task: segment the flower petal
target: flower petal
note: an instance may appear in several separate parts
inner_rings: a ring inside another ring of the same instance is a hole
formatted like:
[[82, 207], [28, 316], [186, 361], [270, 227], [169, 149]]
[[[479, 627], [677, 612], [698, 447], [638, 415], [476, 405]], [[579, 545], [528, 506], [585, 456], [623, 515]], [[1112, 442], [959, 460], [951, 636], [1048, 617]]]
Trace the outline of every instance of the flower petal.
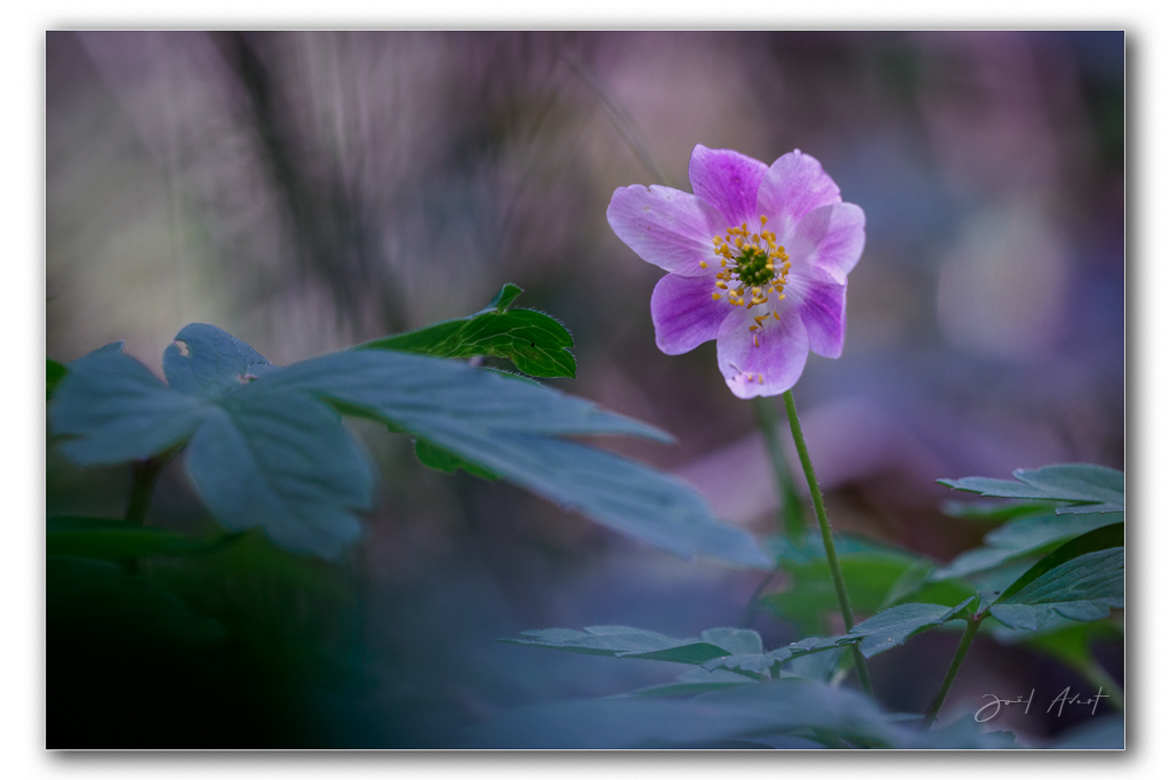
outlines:
[[[793, 307], [787, 307], [778, 320], [770, 320], [755, 334], [748, 329], [754, 324], [752, 311], [741, 308], [734, 309], [721, 324], [717, 338], [717, 356], [719, 368], [733, 394], [741, 398], [777, 395], [790, 389], [798, 380], [806, 363], [809, 346], [809, 338], [801, 318]], [[759, 346], [755, 346], [754, 338], [758, 334]]]
[[689, 276], [697, 276], [705, 273], [699, 265], [700, 261], [714, 260], [712, 238], [723, 231], [721, 218], [715, 210], [694, 195], [668, 187], [633, 185], [616, 189], [607, 210], [607, 220], [617, 236], [644, 260], [665, 270]]
[[723, 228], [758, 218], [757, 193], [768, 167], [764, 163], [732, 150], [720, 149], [713, 150], [701, 145], [695, 145], [689, 167], [689, 176], [694, 193], [699, 197], [716, 208], [727, 221]]
[[724, 300], [713, 300], [714, 285], [712, 277], [686, 277], [669, 273], [657, 283], [652, 293], [651, 308], [657, 347], [666, 354], [674, 355], [682, 354], [717, 336], [720, 325], [733, 308]]
[[778, 158], [768, 169], [759, 187], [758, 198], [758, 209], [772, 220], [768, 226], [785, 242], [802, 216], [818, 207], [841, 201], [839, 188], [823, 169], [819, 161], [811, 156], [796, 150]]
[[793, 234], [787, 244], [787, 250], [795, 264], [804, 263], [826, 271], [836, 282], [845, 283], [847, 274], [855, 267], [863, 251], [865, 242], [865, 215], [861, 208], [852, 203], [839, 203], [820, 207], [804, 215], [799, 221]]
[[807, 331], [810, 349], [819, 355], [830, 358], [839, 358], [842, 352], [844, 343], [846, 326], [846, 286], [832, 281], [810, 281], [804, 287], [803, 296], [799, 310], [802, 321]]

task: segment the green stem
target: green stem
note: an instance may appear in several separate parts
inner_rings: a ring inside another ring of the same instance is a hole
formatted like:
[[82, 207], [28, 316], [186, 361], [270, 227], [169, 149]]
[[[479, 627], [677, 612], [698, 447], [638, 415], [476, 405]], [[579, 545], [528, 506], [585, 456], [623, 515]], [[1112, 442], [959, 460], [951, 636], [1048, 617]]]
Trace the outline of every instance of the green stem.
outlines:
[[777, 525], [779, 530], [788, 536], [791, 541], [799, 545], [804, 544], [806, 528], [792, 474], [784, 454], [778, 431], [779, 419], [774, 405], [766, 397], [755, 397], [754, 404], [757, 420], [763, 434], [767, 451], [770, 458], [779, 499], [777, 514]]
[[1108, 696], [1107, 701], [1110, 706], [1119, 711], [1124, 711], [1124, 692], [1102, 666], [1093, 659], [1076, 664], [1077, 670], [1092, 684], [1098, 685], [1104, 695]]
[[934, 723], [976, 633], [982, 621], [982, 615], [968, 618], [967, 626], [961, 638], [950, 666], [947, 671], [939, 690], [926, 712], [924, 725], [927, 729]]
[[[783, 395], [791, 432], [804, 473], [807, 480], [823, 542], [827, 561], [834, 584], [846, 631], [852, 630], [854, 623], [854, 617], [832, 537], [832, 531], [827, 518], [822, 493], [818, 483], [808, 451], [791, 390]], [[857, 645], [853, 644], [851, 648], [859, 679], [865, 691], [872, 695], [872, 687], [866, 662]]]

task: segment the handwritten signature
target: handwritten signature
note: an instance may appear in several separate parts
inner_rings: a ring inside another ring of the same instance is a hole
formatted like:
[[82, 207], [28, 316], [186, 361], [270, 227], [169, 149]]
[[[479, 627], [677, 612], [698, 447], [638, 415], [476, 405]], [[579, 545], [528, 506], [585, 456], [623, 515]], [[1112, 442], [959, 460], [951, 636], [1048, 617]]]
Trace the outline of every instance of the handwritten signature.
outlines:
[[[1056, 717], [1063, 717], [1065, 705], [1090, 707], [1090, 715], [1095, 715], [1101, 700], [1110, 698], [1109, 694], [1104, 694], [1099, 686], [1095, 695], [1084, 697], [1078, 692], [1073, 692], [1070, 686], [1066, 686], [1059, 694], [1052, 699], [1045, 710], [1046, 715], [1055, 711]], [[990, 693], [984, 694], [984, 698], [989, 700], [974, 713], [974, 722], [981, 723], [989, 721], [998, 716], [1004, 707], [1024, 704], [1024, 713], [1029, 714], [1037, 690], [1033, 688], [1026, 697], [1002, 698]]]

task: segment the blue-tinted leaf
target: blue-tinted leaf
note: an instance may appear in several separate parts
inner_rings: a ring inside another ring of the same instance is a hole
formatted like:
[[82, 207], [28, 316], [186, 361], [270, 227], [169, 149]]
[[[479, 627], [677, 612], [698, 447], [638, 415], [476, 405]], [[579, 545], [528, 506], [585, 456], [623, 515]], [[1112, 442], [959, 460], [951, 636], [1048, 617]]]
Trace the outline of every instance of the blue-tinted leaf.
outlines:
[[730, 655], [739, 650], [762, 650], [761, 640], [756, 632], [740, 629], [709, 629], [698, 638], [680, 639], [641, 629], [623, 626], [592, 626], [583, 630], [556, 628], [525, 631], [520, 636], [503, 640], [511, 643], [557, 649], [586, 654], [692, 664], [701, 664], [713, 658]]
[[186, 465], [204, 500], [223, 524], [234, 531], [259, 525], [287, 549], [334, 556], [360, 532], [353, 510], [369, 506], [371, 487], [365, 459], [338, 420], [335, 408], [377, 419], [467, 463], [509, 480], [613, 528], [685, 556], [702, 555], [741, 565], [767, 567], [769, 562], [746, 531], [718, 522], [695, 490], [676, 479], [613, 454], [560, 438], [567, 435], [622, 434], [669, 440], [661, 431], [542, 386], [450, 361], [386, 350], [350, 350], [276, 369], [249, 347], [207, 325], [185, 327], [167, 355], [168, 372], [187, 393], [165, 385], [115, 344], [73, 363], [49, 410], [54, 433], [67, 437], [61, 449], [79, 463], [111, 463], [152, 456], [193, 436]]
[[754, 684], [755, 679], [723, 669], [710, 670], [700, 667], [688, 669], [672, 682], [643, 688], [633, 691], [630, 695], [668, 698], [677, 697], [689, 697], [698, 694], [733, 686]]
[[1068, 502], [1099, 505], [1098, 510], [1124, 508], [1124, 476], [1122, 472], [1093, 464], [1058, 464], [1035, 469], [1019, 469], [1012, 473], [1017, 481], [976, 477], [966, 477], [958, 479], [939, 479], [940, 483], [956, 489], [993, 497]]
[[910, 637], [928, 629], [940, 626], [958, 616], [974, 598], [969, 598], [954, 607], [932, 604], [909, 603], [897, 605], [855, 625], [845, 637], [861, 637], [859, 648], [864, 656], [868, 658], [902, 644]]
[[498, 475], [449, 451], [439, 447], [424, 439], [418, 438], [415, 442], [415, 453], [420, 463], [434, 469], [448, 473], [452, 473], [461, 469], [475, 476], [489, 480], [498, 479]]
[[234, 392], [222, 398], [190, 441], [186, 459], [188, 473], [209, 509], [225, 527], [237, 531], [262, 526], [275, 543], [291, 551], [336, 557], [362, 533], [355, 511], [371, 507], [373, 482], [366, 458], [343, 425], [337, 412], [306, 394], [288, 390], [276, 391], [267, 388], [251, 393]]
[[217, 327], [200, 323], [186, 325], [177, 335], [172, 344], [164, 351], [163, 366], [167, 381], [174, 390], [206, 398], [218, 398], [228, 391], [254, 380], [272, 368], [267, 359], [250, 346]]
[[789, 679], [744, 685], [729, 685], [689, 698], [670, 698], [639, 695], [529, 707], [503, 714], [465, 732], [462, 746], [487, 748], [595, 748], [722, 747], [747, 741], [769, 743], [790, 736], [810, 736], [844, 746], [899, 747], [983, 747], [1004, 745], [1002, 738], [986, 736], [971, 726], [926, 732], [898, 722], [896, 717], [881, 710], [874, 701], [854, 691], [805, 680]]
[[439, 357], [464, 358], [487, 356], [508, 359], [521, 371], [536, 377], [575, 377], [576, 363], [570, 350], [573, 345], [572, 337], [563, 325], [548, 315], [531, 309], [510, 309], [511, 304], [522, 291], [518, 286], [508, 283], [500, 290], [487, 309], [465, 318], [443, 322], [417, 330], [380, 339], [361, 345], [365, 349], [389, 349]]
[[59, 446], [63, 453], [82, 465], [110, 464], [152, 457], [184, 441], [203, 421], [207, 408], [200, 400], [167, 387], [141, 363], [121, 351], [121, 341], [95, 351], [69, 364], [69, 371], [57, 387], [47, 413], [53, 434], [67, 438]]

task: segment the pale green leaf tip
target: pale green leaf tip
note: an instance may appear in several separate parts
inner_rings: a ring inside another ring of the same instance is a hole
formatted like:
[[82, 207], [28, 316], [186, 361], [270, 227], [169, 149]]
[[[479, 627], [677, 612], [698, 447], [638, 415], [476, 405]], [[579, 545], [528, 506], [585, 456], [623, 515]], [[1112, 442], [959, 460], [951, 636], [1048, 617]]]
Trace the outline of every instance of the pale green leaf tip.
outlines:
[[490, 303], [490, 308], [494, 308], [497, 312], [502, 313], [506, 311], [515, 300], [523, 291], [524, 289], [513, 283], [509, 282], [503, 285]]

